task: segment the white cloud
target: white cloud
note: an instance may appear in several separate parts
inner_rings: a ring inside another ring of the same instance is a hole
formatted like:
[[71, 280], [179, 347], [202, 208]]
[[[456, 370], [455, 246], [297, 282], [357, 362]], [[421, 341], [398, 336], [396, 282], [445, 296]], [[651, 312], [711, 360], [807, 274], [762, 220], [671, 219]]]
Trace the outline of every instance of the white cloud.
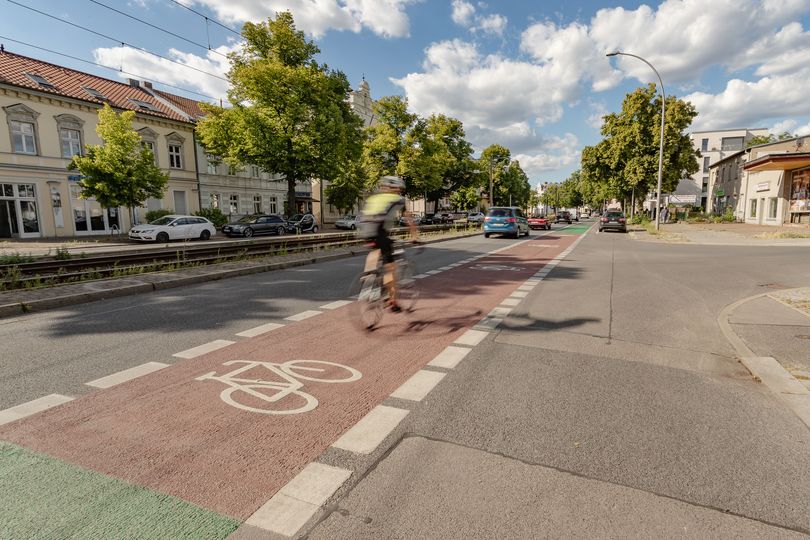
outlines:
[[376, 34], [385, 37], [405, 37], [409, 35], [409, 20], [405, 8], [418, 0], [264, 0], [260, 2], [255, 0], [194, 0], [193, 3], [203, 5], [210, 9], [221, 19], [229, 23], [257, 22], [275, 16], [277, 12], [288, 10], [293, 14], [297, 27], [317, 38], [323, 36], [328, 30], [346, 30], [358, 33], [366, 27]]
[[452, 14], [451, 16], [454, 23], [461, 26], [467, 27], [471, 25], [473, 21], [475, 13], [475, 7], [471, 4], [463, 0], [453, 0], [452, 5]]
[[493, 14], [491, 15], [479, 17], [476, 29], [480, 30], [487, 34], [502, 36], [507, 26], [507, 18], [499, 14]]
[[781, 134], [785, 132], [793, 133], [798, 123], [795, 119], [787, 119], [773, 125], [768, 131], [772, 134], [777, 135]]
[[600, 130], [604, 122], [603, 117], [609, 113], [605, 104], [601, 102], [590, 102], [589, 106], [593, 112], [588, 117], [587, 121], [590, 126], [597, 130]]

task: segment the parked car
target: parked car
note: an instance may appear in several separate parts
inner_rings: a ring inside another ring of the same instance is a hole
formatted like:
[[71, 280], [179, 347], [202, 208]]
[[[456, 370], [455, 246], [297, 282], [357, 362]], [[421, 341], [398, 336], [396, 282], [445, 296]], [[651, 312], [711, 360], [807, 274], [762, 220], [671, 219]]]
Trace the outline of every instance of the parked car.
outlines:
[[491, 234], [496, 233], [510, 235], [516, 238], [525, 233], [528, 237], [530, 233], [528, 222], [521, 209], [517, 207], [491, 207], [485, 217], [484, 226], [484, 236], [488, 238]]
[[203, 217], [187, 215], [166, 215], [147, 224], [137, 225], [131, 228], [128, 235], [130, 239], [142, 241], [155, 241], [163, 243], [173, 240], [180, 239], [184, 240], [195, 239], [207, 240], [217, 232], [212, 222]]
[[282, 235], [286, 233], [287, 225], [285, 221], [282, 217], [274, 215], [248, 215], [232, 223], [222, 226], [222, 232], [229, 237], [233, 236], [250, 237], [261, 234], [273, 234]]
[[468, 213], [467, 219], [469, 222], [474, 223], [483, 223], [485, 216], [483, 213], [479, 212], [473, 212], [469, 214]]
[[314, 215], [310, 213], [304, 214], [296, 214], [290, 217], [287, 221], [287, 231], [298, 234], [308, 232], [317, 233], [319, 229]]
[[580, 213], [580, 217], [583, 219], [587, 219], [590, 218], [590, 214], [588, 211], [584, 211]]
[[531, 229], [542, 229], [551, 230], [551, 224], [545, 216], [537, 216], [528, 218], [528, 224]]
[[572, 223], [572, 219], [571, 215], [569, 211], [560, 211], [556, 213], [555, 222], [556, 223], [562, 222], [566, 222], [570, 225]]
[[344, 229], [355, 230], [357, 227], [357, 215], [349, 215], [347, 214], [338, 219], [335, 223], [335, 227], [339, 229]]
[[430, 225], [441, 224], [441, 219], [434, 214], [426, 214], [420, 221], [419, 225]]
[[444, 224], [451, 223], [453, 222], [455, 218], [453, 214], [448, 212], [443, 212], [434, 216], [440, 221], [437, 222]]
[[607, 230], [616, 230], [627, 233], [626, 224], [626, 218], [623, 212], [617, 211], [609, 211], [600, 219], [599, 230], [600, 232]]

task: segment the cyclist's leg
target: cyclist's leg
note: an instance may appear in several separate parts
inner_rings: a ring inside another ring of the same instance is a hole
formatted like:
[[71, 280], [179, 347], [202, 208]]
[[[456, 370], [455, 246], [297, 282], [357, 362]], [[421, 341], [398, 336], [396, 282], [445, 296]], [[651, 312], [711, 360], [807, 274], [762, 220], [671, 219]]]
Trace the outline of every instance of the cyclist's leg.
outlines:
[[372, 248], [369, 252], [367, 256], [364, 269], [364, 273], [370, 273], [375, 272], [379, 265], [380, 257], [380, 248]]
[[384, 227], [381, 226], [378, 232], [377, 239], [377, 244], [380, 249], [380, 255], [382, 259], [384, 272], [383, 273], [383, 284], [388, 292], [390, 303], [395, 306], [396, 304], [396, 265], [393, 253], [393, 242]]

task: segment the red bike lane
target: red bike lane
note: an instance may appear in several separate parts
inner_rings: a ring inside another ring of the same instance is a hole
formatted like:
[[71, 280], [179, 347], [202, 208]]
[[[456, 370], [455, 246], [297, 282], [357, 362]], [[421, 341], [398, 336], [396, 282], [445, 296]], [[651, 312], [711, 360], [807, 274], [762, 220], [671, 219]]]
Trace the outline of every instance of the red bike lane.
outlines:
[[[579, 235], [537, 237], [508, 249], [419, 280], [422, 296], [413, 314], [386, 313], [378, 330], [366, 334], [351, 319], [350, 305], [309, 318], [189, 360], [180, 361], [160, 371], [103, 390], [0, 428], [0, 439], [168, 494], [243, 521], [355, 424], [553, 258], [570, 246]], [[268, 390], [257, 380], [278, 382], [317, 401], [293, 393], [273, 404], [261, 397], [277, 395], [279, 388]], [[239, 390], [223, 394], [230, 386], [218, 378], [244, 368], [250, 368], [231, 375], [259, 394]], [[306, 362], [285, 372], [279, 365], [296, 360], [328, 362], [348, 367], [355, 371]], [[279, 410], [300, 408], [309, 410], [292, 414], [270, 414], [252, 411], [246, 408]], [[349, 379], [355, 373], [354, 380], [323, 382], [310, 379]], [[306, 368], [325, 368], [324, 373]]]

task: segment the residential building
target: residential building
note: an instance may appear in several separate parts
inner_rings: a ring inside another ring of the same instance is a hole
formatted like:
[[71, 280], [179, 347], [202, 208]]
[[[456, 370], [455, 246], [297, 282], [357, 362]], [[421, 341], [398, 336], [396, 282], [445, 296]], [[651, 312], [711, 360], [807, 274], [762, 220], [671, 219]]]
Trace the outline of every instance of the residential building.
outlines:
[[103, 208], [95, 199], [80, 199], [79, 173], [66, 170], [72, 156], [83, 152], [85, 145], [102, 144], [96, 132], [98, 110], [106, 103], [118, 111], [131, 110], [136, 112], [133, 124], [147, 146], [153, 150], [157, 165], [170, 175], [162, 200], [149, 201], [146, 208], [135, 209], [135, 220], [142, 220], [147, 209], [168, 207], [179, 213], [193, 212], [199, 208], [196, 165], [194, 157], [194, 126], [188, 117], [155, 97], [147, 83], [114, 81], [14, 53], [0, 47], [0, 120], [8, 129], [0, 129], [0, 238], [70, 237], [126, 231], [132, 224], [132, 216], [127, 208]]
[[731, 155], [711, 166], [710, 188], [712, 195], [709, 204], [709, 211], [719, 214], [730, 208], [738, 220], [753, 224], [771, 225], [798, 224], [810, 225], [810, 136], [795, 138], [754, 146]]
[[697, 131], [689, 134], [694, 148], [700, 152], [699, 165], [699, 170], [689, 178], [682, 179], [674, 192], [668, 198], [668, 203], [696, 206], [706, 209], [709, 201], [709, 192], [710, 169], [711, 165], [731, 155], [744, 149], [748, 141], [755, 136], [766, 136], [770, 133], [764, 128], [742, 128], [736, 129]]

